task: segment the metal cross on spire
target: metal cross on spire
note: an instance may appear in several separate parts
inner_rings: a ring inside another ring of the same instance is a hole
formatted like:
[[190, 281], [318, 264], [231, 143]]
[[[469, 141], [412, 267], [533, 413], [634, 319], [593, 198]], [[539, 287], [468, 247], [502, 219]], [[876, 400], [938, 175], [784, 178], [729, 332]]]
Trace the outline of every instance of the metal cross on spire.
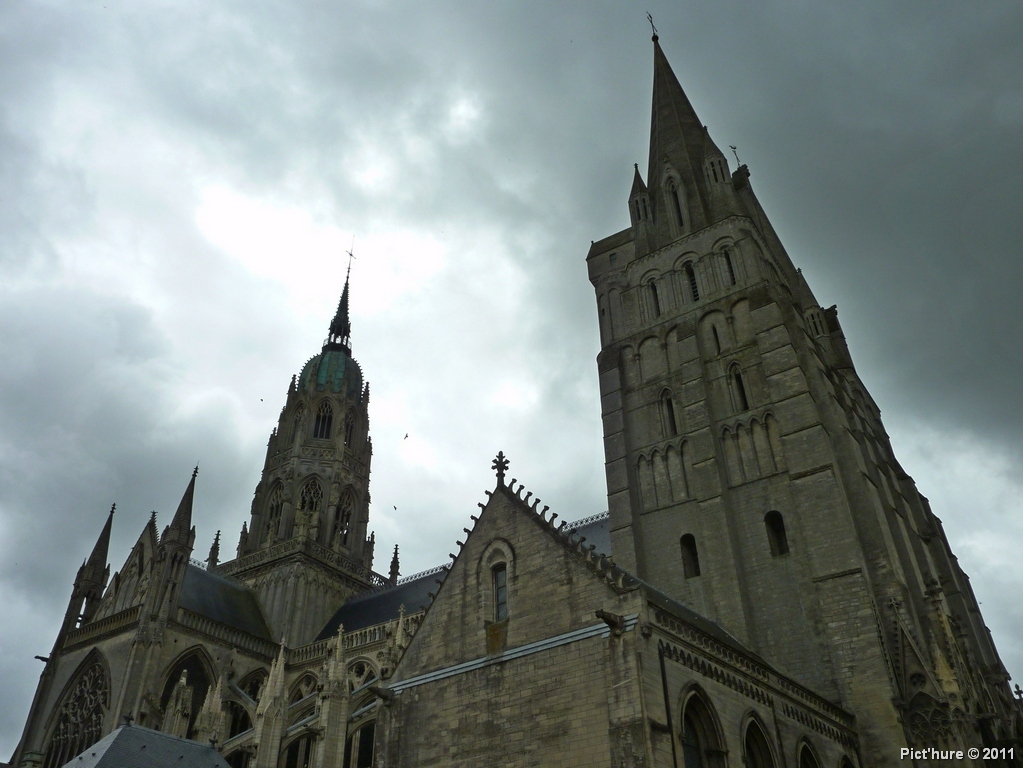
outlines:
[[651, 27], [652, 33], [652, 40], [656, 42], [659, 38], [657, 32], [651, 13], [647, 11], [646, 15]]
[[729, 148], [732, 150], [737, 162], [737, 165], [741, 166], [741, 162], [737, 153], [737, 149], [735, 145], [729, 145]]
[[346, 284], [347, 284], [351, 269], [352, 261], [355, 258], [354, 253], [354, 244], [355, 236], [353, 233], [351, 248], [346, 252], [349, 258], [349, 259], [346, 277]]

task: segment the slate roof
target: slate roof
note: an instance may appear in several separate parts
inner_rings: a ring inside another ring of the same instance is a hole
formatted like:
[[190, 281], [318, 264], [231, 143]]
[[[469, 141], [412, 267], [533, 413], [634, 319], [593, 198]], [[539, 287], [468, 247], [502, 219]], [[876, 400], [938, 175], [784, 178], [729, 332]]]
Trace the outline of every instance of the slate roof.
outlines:
[[229, 768], [228, 764], [220, 754], [208, 745], [172, 736], [140, 726], [121, 726], [65, 764], [64, 768]]
[[404, 605], [406, 614], [415, 613], [427, 607], [431, 601], [428, 593], [436, 594], [438, 587], [437, 580], [443, 580], [447, 573], [444, 569], [434, 572], [428, 571], [421, 576], [402, 583], [357, 597], [345, 603], [326, 624], [316, 639], [320, 640], [334, 636], [337, 632], [339, 625], [343, 624], [346, 633], [358, 630], [398, 618], [400, 605]]
[[605, 512], [568, 524], [567, 529], [573, 530], [586, 539], [584, 546], [588, 548], [591, 544], [595, 546], [595, 553], [607, 556], [611, 556], [611, 545], [608, 513]]
[[235, 581], [189, 564], [183, 580], [179, 606], [200, 615], [263, 639], [273, 641], [260, 608], [258, 598], [251, 589]]

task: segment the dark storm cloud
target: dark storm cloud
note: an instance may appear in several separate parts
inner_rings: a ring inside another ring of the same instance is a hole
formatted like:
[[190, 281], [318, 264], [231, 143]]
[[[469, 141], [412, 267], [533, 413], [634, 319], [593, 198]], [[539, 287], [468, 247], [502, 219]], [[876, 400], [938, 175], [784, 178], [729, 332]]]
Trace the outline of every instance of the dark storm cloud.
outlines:
[[[0, 583], [26, 620], [1, 631], [0, 689], [8, 692], [0, 721], [0, 756], [13, 748], [36, 682], [24, 659], [48, 651], [76, 566], [88, 552], [111, 501], [118, 501], [111, 567], [116, 570], [152, 508], [168, 519], [195, 460], [201, 460], [195, 558], [204, 558], [215, 528], [223, 527], [225, 557], [233, 548], [288, 379], [317, 348], [333, 304], [297, 311], [285, 288], [213, 247], [195, 224], [204, 189], [219, 185], [256, 199], [310, 211], [315, 220], [359, 235], [396, 231], [428, 233], [446, 248], [442, 264], [384, 313], [363, 302], [379, 288], [354, 282], [355, 353], [373, 386], [374, 512], [380, 552], [399, 541], [406, 573], [440, 562], [491, 477], [488, 457], [499, 448], [511, 454], [516, 475], [568, 519], [605, 508], [595, 366], [598, 334], [583, 260], [589, 243], [625, 227], [632, 162], [646, 169], [651, 57], [643, 12], [617, 3], [172, 3], [141, 5], [109, 0], [71, 5], [0, 6], [0, 257], [0, 501]], [[1018, 502], [997, 494], [1018, 488], [1020, 333], [1023, 86], [1018, 3], [820, 5], [727, 3], [651, 6], [668, 58], [719, 146], [737, 145], [758, 195], [822, 305], [837, 304], [859, 370], [884, 412], [908, 471], [955, 478], [973, 494], [922, 485], [957, 546], [1011, 671], [1023, 669], [1017, 571], [984, 565], [982, 532], [994, 530], [1019, 543]], [[401, 455], [400, 436], [411, 428], [424, 447]], [[280, 263], [303, 263], [284, 247]], [[354, 279], [372, 267], [357, 260]]]

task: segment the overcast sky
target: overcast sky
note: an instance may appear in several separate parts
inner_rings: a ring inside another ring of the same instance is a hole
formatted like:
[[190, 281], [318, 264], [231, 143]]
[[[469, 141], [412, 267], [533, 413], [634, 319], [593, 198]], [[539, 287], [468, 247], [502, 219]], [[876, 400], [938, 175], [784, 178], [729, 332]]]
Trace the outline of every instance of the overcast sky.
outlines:
[[165, 526], [197, 461], [196, 558], [204, 559], [216, 530], [224, 530], [223, 558], [231, 557], [290, 378], [321, 346], [342, 285], [346, 251], [355, 236], [352, 294], [353, 351], [371, 385], [372, 511], [379, 571], [398, 542], [404, 575], [444, 562], [493, 477], [489, 462], [501, 448], [518, 478], [565, 520], [606, 509], [595, 356], [598, 349], [595, 304], [583, 261], [590, 242], [627, 227], [633, 162], [646, 167], [653, 63], [645, 10], [653, 12], [665, 53], [719, 146], [735, 145], [781, 238], [823, 305], [837, 304], [858, 370], [881, 408], [897, 454], [943, 521], [1009, 670], [1023, 676], [1023, 472], [1020, 332], [1023, 328], [1023, 6], [1017, 1], [848, 3], [752, 2], [313, 2], [76, 0], [0, 3], [0, 644], [0, 759], [15, 749], [42, 665], [31, 657], [49, 653], [75, 577], [114, 501], [118, 506], [110, 555], [116, 571], [154, 508]]

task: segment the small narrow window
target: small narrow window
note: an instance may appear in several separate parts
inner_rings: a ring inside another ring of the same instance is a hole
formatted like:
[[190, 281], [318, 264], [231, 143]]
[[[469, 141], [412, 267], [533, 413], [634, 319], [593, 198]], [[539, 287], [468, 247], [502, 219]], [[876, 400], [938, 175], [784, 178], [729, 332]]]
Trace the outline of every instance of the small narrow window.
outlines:
[[684, 229], [685, 225], [681, 200], [677, 186], [673, 182], [669, 188], [669, 196], [673, 203], [678, 225], [680, 230]]
[[724, 258], [730, 283], [733, 287], [737, 283], [735, 271], [730, 252], [726, 248], [723, 252]]
[[693, 301], [699, 301], [700, 295], [697, 281], [694, 269], [692, 264], [687, 264], [685, 267], [685, 272], [691, 295]]
[[676, 436], [678, 433], [678, 429], [672, 397], [670, 392], [665, 391], [662, 395], [662, 401], [664, 408], [667, 436]]
[[722, 349], [717, 327], [711, 324], [712, 333], [715, 346], [715, 350], [716, 354], [720, 354]]
[[349, 413], [346, 418], [345, 425], [345, 432], [344, 441], [346, 446], [351, 447], [353, 439], [355, 423], [355, 418], [354, 413]]
[[657, 287], [655, 282], [651, 282], [648, 284], [649, 288], [649, 292], [651, 299], [651, 304], [654, 317], [658, 317], [661, 313], [661, 311], [658, 294]]
[[331, 433], [332, 419], [332, 409], [329, 402], [325, 401], [319, 406], [315, 419], [313, 438], [328, 439]]
[[687, 579], [700, 576], [700, 568], [696, 542], [695, 538], [693, 534], [684, 534], [680, 540], [681, 556], [683, 564], [684, 575]]
[[772, 510], [765, 516], [764, 520], [772, 556], [781, 556], [789, 553], [789, 548], [783, 519], [780, 513]]
[[732, 376], [734, 389], [736, 400], [736, 405], [739, 411], [745, 411], [749, 410], [749, 403], [742, 375], [740, 370], [737, 366], [732, 368]]
[[646, 199], [644, 198], [640, 201], [642, 202], [643, 218], [645, 220], [649, 218], [648, 208]]
[[492, 569], [492, 573], [494, 600], [494, 621], [499, 622], [506, 620], [508, 616], [507, 601], [506, 566], [503, 564], [499, 564]]

